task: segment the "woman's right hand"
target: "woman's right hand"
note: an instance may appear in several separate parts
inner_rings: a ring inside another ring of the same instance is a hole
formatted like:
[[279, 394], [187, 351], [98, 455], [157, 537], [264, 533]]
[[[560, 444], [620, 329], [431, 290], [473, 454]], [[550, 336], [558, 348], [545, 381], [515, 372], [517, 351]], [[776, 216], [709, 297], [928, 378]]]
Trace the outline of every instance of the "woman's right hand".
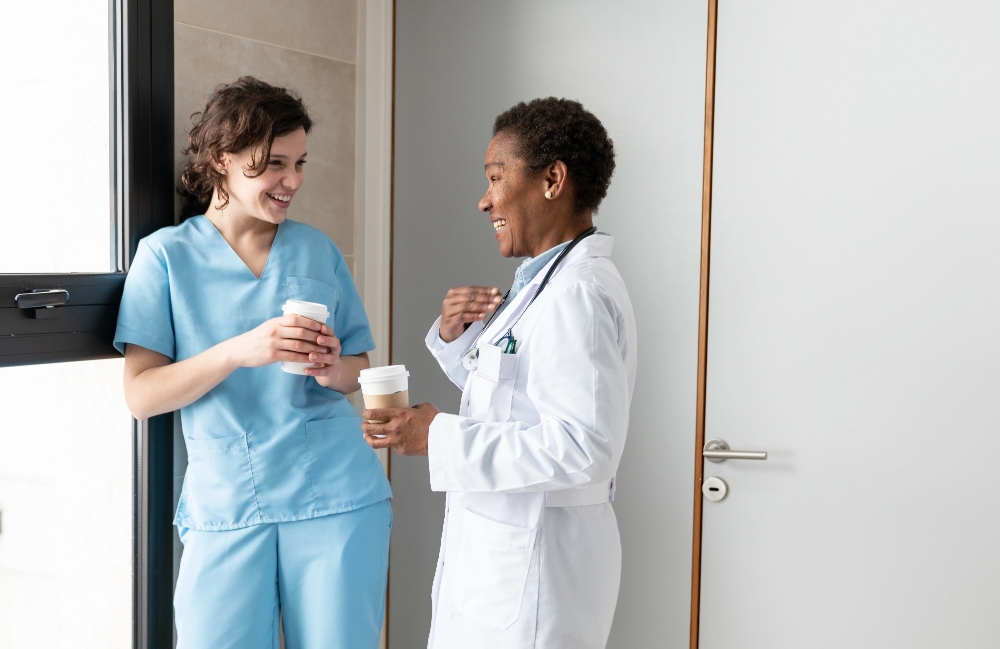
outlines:
[[330, 348], [315, 343], [320, 336], [332, 336], [333, 332], [330, 327], [300, 315], [290, 314], [269, 320], [252, 330], [227, 341], [232, 360], [240, 367], [257, 367], [283, 361], [310, 363], [309, 354], [313, 352], [324, 354], [330, 353]]
[[450, 288], [443, 302], [439, 335], [443, 341], [449, 343], [461, 336], [471, 323], [481, 320], [501, 305], [502, 298], [497, 287], [468, 286]]

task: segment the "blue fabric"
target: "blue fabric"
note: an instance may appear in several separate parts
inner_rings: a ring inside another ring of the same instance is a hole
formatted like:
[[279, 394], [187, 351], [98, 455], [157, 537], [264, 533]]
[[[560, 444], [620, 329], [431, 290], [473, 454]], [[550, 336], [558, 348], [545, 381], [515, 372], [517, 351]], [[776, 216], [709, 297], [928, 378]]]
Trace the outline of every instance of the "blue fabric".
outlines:
[[515, 271], [515, 279], [508, 298], [508, 302], [512, 300], [549, 262], [568, 246], [570, 242], [565, 242], [556, 246], [533, 258], [526, 258]]
[[[240, 368], [199, 400], [182, 409], [181, 416], [189, 462], [174, 524], [197, 530], [227, 530], [259, 524], [306, 519], [355, 509], [392, 497], [387, 479], [374, 451], [364, 441], [359, 417], [344, 395], [321, 386], [311, 377], [284, 373], [277, 363], [258, 368]], [[307, 225], [287, 220], [279, 226], [262, 277], [256, 278], [208, 219], [200, 215], [178, 226], [161, 229], [141, 241], [125, 283], [114, 344], [123, 353], [126, 344], [137, 344], [181, 362], [280, 315], [286, 298], [326, 304], [332, 315], [329, 323], [341, 341], [343, 355], [354, 355], [375, 349], [366, 315], [342, 254], [327, 236]]]
[[377, 649], [383, 619], [392, 513], [388, 500], [353, 511], [303, 521], [260, 525], [238, 530], [216, 531], [179, 530], [184, 547], [174, 599], [178, 649], [278, 649], [278, 618], [280, 610], [286, 649]]

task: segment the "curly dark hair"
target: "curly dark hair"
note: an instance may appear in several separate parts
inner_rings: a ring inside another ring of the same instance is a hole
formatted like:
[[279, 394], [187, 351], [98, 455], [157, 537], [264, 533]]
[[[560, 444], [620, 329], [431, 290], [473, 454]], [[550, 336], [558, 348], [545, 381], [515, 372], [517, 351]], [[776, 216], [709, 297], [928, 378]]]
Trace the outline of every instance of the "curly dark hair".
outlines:
[[257, 177], [265, 171], [274, 139], [302, 128], [308, 133], [313, 123], [300, 96], [286, 88], [273, 86], [250, 76], [244, 76], [232, 83], [218, 86], [208, 98], [204, 110], [191, 116], [194, 125], [188, 135], [188, 143], [183, 152], [188, 158], [180, 178], [181, 186], [177, 191], [185, 198], [181, 216], [182, 220], [206, 212], [214, 191], [218, 190], [222, 210], [228, 205], [229, 196], [223, 185], [224, 176], [215, 169], [212, 163], [218, 161], [224, 152], [235, 153], [251, 147], [252, 154], [248, 177]]
[[574, 209], [578, 215], [589, 209], [595, 214], [607, 193], [615, 167], [615, 153], [613, 143], [600, 120], [576, 101], [549, 97], [519, 103], [497, 117], [493, 129], [493, 136], [507, 131], [516, 136], [520, 157], [525, 160], [530, 171], [536, 173], [558, 160], [565, 162], [574, 185]]

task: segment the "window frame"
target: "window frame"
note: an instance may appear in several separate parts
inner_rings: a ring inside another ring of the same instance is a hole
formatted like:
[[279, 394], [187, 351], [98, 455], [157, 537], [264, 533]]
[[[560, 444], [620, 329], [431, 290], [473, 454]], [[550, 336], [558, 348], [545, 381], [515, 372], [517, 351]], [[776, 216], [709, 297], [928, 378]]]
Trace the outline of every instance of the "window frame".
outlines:
[[[129, 267], [140, 240], [160, 228], [174, 224], [174, 123], [173, 0], [109, 0], [111, 100], [109, 123], [111, 138], [111, 211], [108, 230], [112, 241], [110, 267], [117, 270], [106, 273], [0, 274], [0, 367], [120, 357], [112, 345], [122, 291]], [[143, 421], [133, 421], [133, 647], [137, 649], [167, 649], [173, 647], [172, 574], [172, 506], [173, 414], [169, 413]], [[15, 295], [40, 289], [62, 289], [69, 292], [69, 303], [49, 309], [20, 309], [15, 302]]]

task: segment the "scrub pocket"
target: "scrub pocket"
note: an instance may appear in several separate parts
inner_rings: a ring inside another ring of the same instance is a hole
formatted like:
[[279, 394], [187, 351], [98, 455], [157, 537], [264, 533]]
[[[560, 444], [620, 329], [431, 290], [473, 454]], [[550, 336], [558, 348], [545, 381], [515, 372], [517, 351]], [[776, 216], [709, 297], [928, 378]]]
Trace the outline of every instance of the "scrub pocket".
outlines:
[[464, 614], [497, 629], [506, 629], [517, 621], [521, 607], [536, 536], [536, 529], [519, 527], [492, 521], [463, 509], [461, 539], [455, 569], [459, 581], [455, 608]]
[[333, 326], [333, 316], [339, 303], [340, 295], [339, 287], [316, 280], [298, 277], [286, 277], [285, 284], [286, 299], [297, 300], [318, 303], [326, 305], [332, 317], [327, 321], [327, 325]]
[[259, 520], [246, 435], [240, 434], [230, 437], [210, 439], [185, 439], [188, 456], [188, 463], [184, 486], [185, 505], [191, 528], [230, 528], [236, 524]]
[[492, 422], [504, 422], [509, 421], [519, 358], [518, 354], [504, 354], [498, 346], [484, 345], [479, 348], [478, 367], [472, 377], [469, 388], [468, 416], [473, 419]]

